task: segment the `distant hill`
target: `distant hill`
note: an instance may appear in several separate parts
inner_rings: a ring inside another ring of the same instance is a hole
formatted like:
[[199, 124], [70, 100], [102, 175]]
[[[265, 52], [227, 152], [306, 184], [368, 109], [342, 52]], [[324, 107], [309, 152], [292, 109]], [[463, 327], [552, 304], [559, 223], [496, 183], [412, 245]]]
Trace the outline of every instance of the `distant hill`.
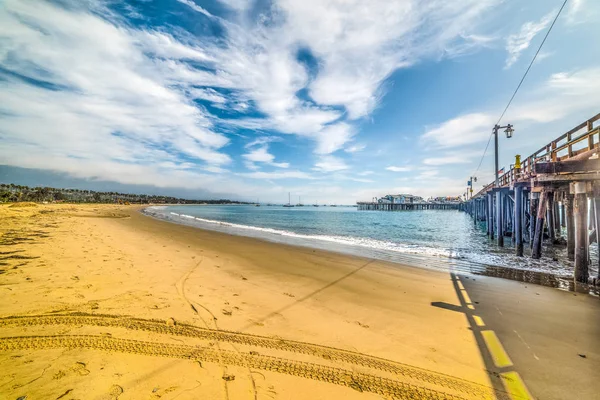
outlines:
[[144, 204], [251, 204], [245, 202], [235, 201], [224, 199], [200, 200], [202, 199], [187, 199], [169, 196], [124, 193], [112, 192], [102, 192], [96, 191], [65, 188], [39, 187], [30, 187], [22, 185], [1, 183], [0, 186], [0, 203], [15, 202], [52, 202], [85, 203]]

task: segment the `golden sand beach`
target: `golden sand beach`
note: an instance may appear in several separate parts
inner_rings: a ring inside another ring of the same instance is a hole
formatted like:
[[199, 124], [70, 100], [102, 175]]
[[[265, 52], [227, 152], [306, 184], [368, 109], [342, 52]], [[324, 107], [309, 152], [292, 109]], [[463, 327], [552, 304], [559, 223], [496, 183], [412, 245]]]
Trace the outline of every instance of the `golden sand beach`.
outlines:
[[28, 207], [0, 206], [0, 272], [0, 398], [14, 399], [272, 399], [492, 398], [488, 375], [465, 315], [431, 306], [432, 302], [460, 304], [448, 273], [430, 271], [356, 257], [238, 237], [155, 220], [140, 213], [138, 206], [49, 204]]

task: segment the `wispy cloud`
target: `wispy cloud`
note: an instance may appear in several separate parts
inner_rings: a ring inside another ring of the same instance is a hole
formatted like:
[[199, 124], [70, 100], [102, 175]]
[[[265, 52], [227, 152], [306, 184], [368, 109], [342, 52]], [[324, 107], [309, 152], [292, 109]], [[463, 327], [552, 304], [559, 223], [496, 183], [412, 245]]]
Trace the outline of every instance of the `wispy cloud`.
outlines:
[[243, 155], [243, 158], [252, 163], [253, 163], [250, 169], [254, 169], [256, 165], [255, 163], [262, 163], [281, 168], [288, 168], [290, 163], [280, 163], [274, 162], [275, 156], [268, 152], [268, 145], [264, 145], [254, 149], [247, 153]]
[[427, 130], [421, 139], [423, 144], [438, 147], [448, 148], [471, 144], [487, 140], [494, 123], [493, 116], [485, 113], [471, 113], [454, 118], [445, 122], [434, 128]]
[[462, 156], [445, 156], [441, 157], [424, 158], [423, 163], [425, 165], [435, 166], [451, 164], [466, 164], [472, 162], [469, 158]]
[[334, 172], [349, 169], [349, 167], [342, 159], [329, 155], [320, 157], [318, 162], [314, 166], [313, 170], [323, 172]]
[[556, 9], [547, 14], [538, 22], [530, 21], [522, 25], [520, 30], [518, 33], [510, 35], [507, 39], [506, 48], [508, 55], [506, 61], [505, 68], [509, 68], [518, 61], [522, 52], [529, 48], [531, 42], [536, 35], [547, 27], [551, 22], [556, 14]]
[[189, 7], [193, 10], [200, 13], [210, 17], [212, 17], [212, 14], [211, 14], [205, 9], [196, 4], [193, 0], [175, 0], [177, 1], [188, 6]]
[[[225, 136], [214, 131], [210, 119], [186, 97], [184, 92], [171, 87], [169, 82], [176, 71], [162, 69], [160, 62], [149, 57], [157, 52], [155, 43], [165, 43], [166, 34], [157, 33], [156, 41], [148, 39], [148, 31], [142, 35], [136, 31], [114, 25], [91, 14], [63, 9], [44, 3], [8, 1], [0, 12], [0, 35], [4, 37], [4, 51], [0, 53], [0, 65], [12, 75], [5, 75], [0, 92], [3, 140], [24, 152], [24, 142], [32, 145], [27, 149], [28, 157], [21, 156], [16, 165], [31, 167], [31, 158], [51, 153], [56, 161], [46, 167], [58, 169], [77, 162], [73, 157], [103, 162], [118, 160], [124, 164], [152, 163], [177, 160], [182, 155], [214, 165], [227, 164], [231, 158], [218, 150], [229, 142]], [[166, 45], [161, 51], [161, 58], [170, 56], [172, 61], [182, 56], [203, 58], [196, 49]], [[39, 85], [24, 84], [27, 79], [43, 83]], [[121, 179], [117, 173], [112, 179]], [[58, 40], [64, 36], [70, 40]]]
[[401, 167], [397, 166], [389, 166], [385, 168], [386, 170], [394, 172], [407, 172], [412, 171], [413, 168], [411, 167], [405, 166]]
[[237, 174], [238, 176], [255, 179], [275, 180], [278, 179], [316, 179], [316, 178], [304, 172], [298, 171], [285, 171], [281, 172], [259, 172], [241, 173]]
[[359, 152], [365, 149], [366, 147], [366, 145], [362, 144], [357, 144], [348, 147], [344, 149], [345, 152], [350, 153], [354, 153]]

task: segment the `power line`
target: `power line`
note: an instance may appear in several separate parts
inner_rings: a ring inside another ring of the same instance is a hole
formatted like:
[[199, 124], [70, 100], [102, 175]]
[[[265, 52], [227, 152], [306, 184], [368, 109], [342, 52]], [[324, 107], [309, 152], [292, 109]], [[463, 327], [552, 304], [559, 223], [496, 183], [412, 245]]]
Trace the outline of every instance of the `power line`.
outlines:
[[[496, 124], [497, 126], [501, 121], [523, 83], [531, 68], [542, 48], [561, 13], [568, 1], [569, 0], [564, 0], [562, 5], [549, 28], [536, 52], [524, 74], [506, 106], [503, 111]], [[476, 175], [480, 168], [486, 153], [489, 147], [493, 133], [491, 133], [477, 168], [473, 176]]]

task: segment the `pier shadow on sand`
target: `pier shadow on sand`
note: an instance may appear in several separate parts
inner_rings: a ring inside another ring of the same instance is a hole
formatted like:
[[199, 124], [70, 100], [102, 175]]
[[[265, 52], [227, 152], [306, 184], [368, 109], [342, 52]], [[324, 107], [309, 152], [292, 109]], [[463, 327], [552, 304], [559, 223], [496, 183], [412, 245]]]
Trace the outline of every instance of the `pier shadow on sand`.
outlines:
[[492, 357], [485, 343], [483, 336], [481, 332], [490, 328], [486, 326], [478, 326], [474, 316], [478, 314], [475, 309], [470, 309], [461, 292], [457, 273], [451, 272], [450, 275], [453, 287], [456, 293], [460, 305], [456, 305], [443, 302], [431, 302], [432, 306], [444, 309], [450, 311], [463, 313], [468, 320], [469, 328], [472, 332], [484, 364], [485, 370], [489, 377], [493, 389], [498, 400], [508, 400], [512, 398], [506, 391], [500, 374], [507, 371], [510, 368], [499, 368], [495, 365]]

